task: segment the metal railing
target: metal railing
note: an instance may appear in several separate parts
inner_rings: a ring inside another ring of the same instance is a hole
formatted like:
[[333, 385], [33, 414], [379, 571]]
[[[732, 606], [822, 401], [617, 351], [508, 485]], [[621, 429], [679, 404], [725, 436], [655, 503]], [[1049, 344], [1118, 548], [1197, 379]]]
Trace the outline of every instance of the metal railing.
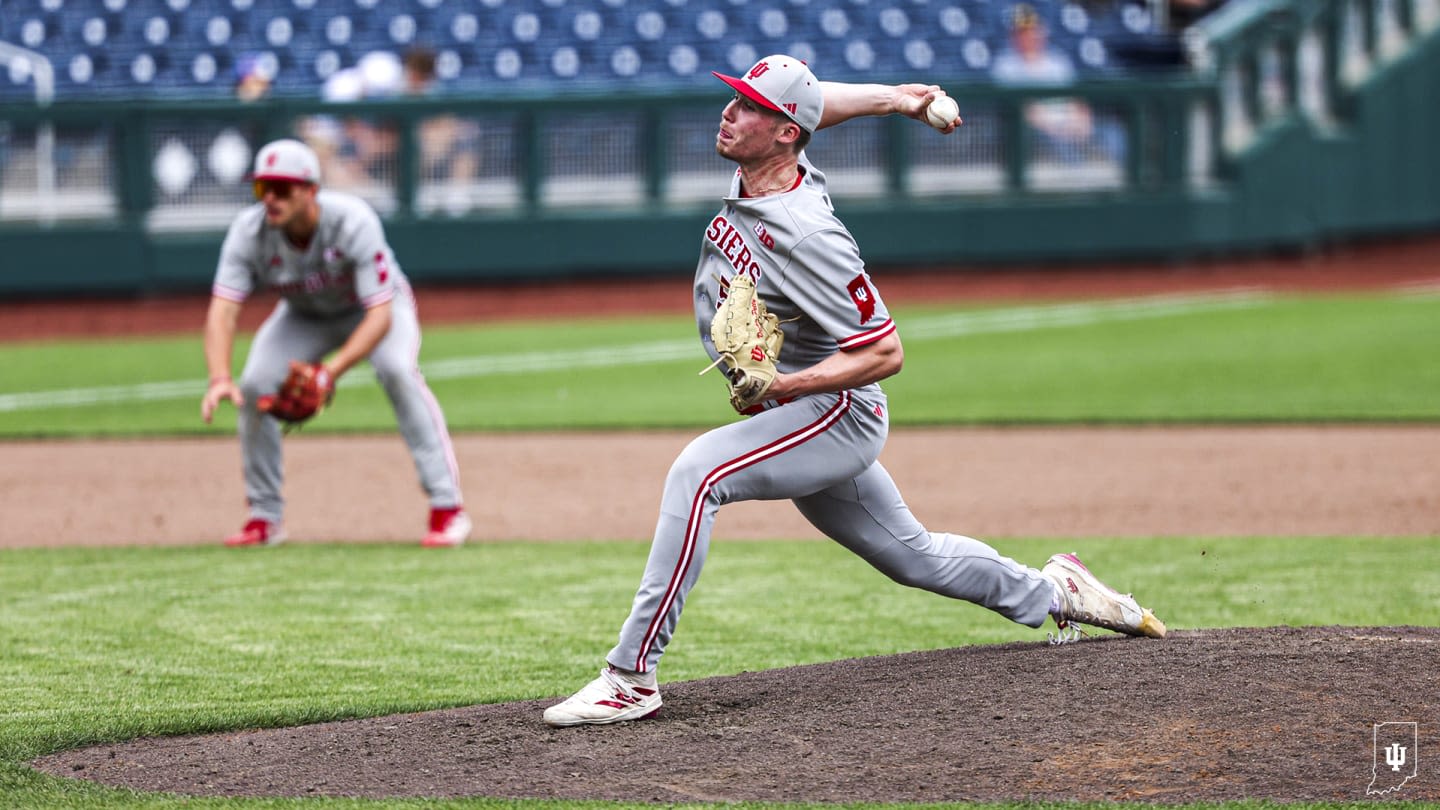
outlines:
[[1248, 0], [1227, 4], [1186, 32], [1186, 44], [1199, 76], [1219, 82], [1221, 102], [1214, 135], [1227, 154], [1243, 153], [1267, 126], [1301, 116], [1315, 127], [1331, 127], [1343, 116], [1350, 92], [1405, 53], [1411, 44], [1432, 34], [1440, 23], [1440, 0]]
[[[33, 209], [36, 221], [43, 225], [53, 223], [57, 215], [55, 159], [55, 132], [53, 123], [43, 121], [36, 126], [34, 157], [32, 162], [37, 204]], [[52, 63], [40, 53], [5, 42], [0, 41], [0, 65], [11, 69], [14, 75], [31, 77], [35, 90], [35, 105], [38, 110], [47, 109], [55, 100], [55, 77]], [[4, 175], [6, 167], [0, 165], [0, 176]]]

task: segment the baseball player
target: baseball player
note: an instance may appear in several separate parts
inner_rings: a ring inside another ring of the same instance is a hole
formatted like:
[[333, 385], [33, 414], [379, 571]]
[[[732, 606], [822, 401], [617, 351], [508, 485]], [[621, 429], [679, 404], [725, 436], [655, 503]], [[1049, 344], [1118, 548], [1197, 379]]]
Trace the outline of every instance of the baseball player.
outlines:
[[[814, 526], [898, 582], [985, 606], [1019, 623], [1037, 628], [1050, 616], [1062, 630], [1058, 640], [1074, 640], [1080, 622], [1135, 635], [1164, 637], [1164, 626], [1152, 613], [1098, 581], [1073, 554], [1056, 554], [1040, 571], [1004, 557], [981, 541], [961, 535], [929, 531], [911, 514], [886, 469], [877, 461], [888, 432], [888, 402], [877, 382], [901, 370], [903, 351], [897, 328], [859, 254], [856, 242], [831, 208], [824, 175], [807, 160], [803, 150], [815, 131], [858, 116], [900, 114], [923, 120], [929, 104], [944, 93], [937, 86], [821, 84], [801, 60], [776, 54], [759, 60], [742, 78], [714, 74], [736, 91], [719, 120], [716, 152], [739, 165], [722, 206], [705, 227], [694, 282], [694, 306], [703, 345], [717, 359], [710, 327], [734, 279], [746, 274], [784, 332], [776, 377], [746, 419], [714, 429], [689, 443], [669, 470], [649, 558], [635, 600], [598, 678], [542, 715], [550, 726], [615, 723], [650, 716], [662, 706], [655, 670], [706, 559], [712, 526], [720, 505], [742, 500], [789, 499]], [[958, 118], [941, 131], [954, 131]]]
[[[222, 247], [205, 326], [205, 353], [210, 382], [201, 404], [201, 416], [208, 424], [222, 399], [240, 408], [238, 427], [250, 520], [224, 543], [230, 546], [274, 545], [285, 538], [283, 522], [281, 426], [256, 407], [262, 395], [273, 395], [286, 377], [291, 360], [321, 364], [320, 375], [331, 384], [362, 359], [368, 359], [389, 399], [432, 509], [424, 546], [455, 546], [464, 542], [473, 525], [463, 508], [457, 465], [443, 412], [417, 367], [421, 336], [414, 295], [386, 239], [378, 214], [357, 196], [321, 189], [317, 155], [300, 141], [285, 139], [265, 144], [256, 155], [253, 178], [257, 203], [243, 210], [231, 225]], [[238, 385], [231, 376], [231, 360], [238, 316], [244, 301], [260, 286], [277, 290], [282, 298], [256, 334]]]

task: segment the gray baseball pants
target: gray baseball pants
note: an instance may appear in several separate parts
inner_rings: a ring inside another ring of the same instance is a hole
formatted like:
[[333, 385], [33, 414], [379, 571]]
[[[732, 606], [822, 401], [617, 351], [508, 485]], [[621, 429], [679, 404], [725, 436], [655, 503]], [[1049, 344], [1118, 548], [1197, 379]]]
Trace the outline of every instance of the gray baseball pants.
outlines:
[[616, 645], [606, 657], [618, 669], [653, 672], [676, 627], [688, 592], [697, 582], [706, 557], [716, 513], [723, 504], [744, 500], [789, 499], [815, 527], [899, 583], [984, 606], [1026, 626], [1039, 627], [1046, 619], [1055, 588], [1038, 571], [1002, 556], [982, 541], [960, 535], [927, 531], [908, 509], [890, 475], [877, 460], [888, 434], [887, 404], [882, 393], [845, 392], [810, 396], [707, 432], [690, 443], [677, 458], [667, 476], [656, 530], [643, 578]]
[[[282, 300], [256, 333], [239, 383], [245, 400], [238, 421], [246, 495], [252, 517], [280, 522], [284, 512], [282, 434], [280, 423], [256, 410], [257, 397], [275, 392], [288, 373], [289, 362], [294, 359], [315, 363], [344, 343], [363, 318], [363, 311], [337, 318], [311, 318], [297, 313]], [[413, 294], [406, 287], [392, 299], [392, 321], [389, 331], [367, 358], [395, 411], [399, 429], [414, 461], [421, 486], [435, 509], [462, 505], [457, 462], [443, 412], [418, 368], [421, 333]]]

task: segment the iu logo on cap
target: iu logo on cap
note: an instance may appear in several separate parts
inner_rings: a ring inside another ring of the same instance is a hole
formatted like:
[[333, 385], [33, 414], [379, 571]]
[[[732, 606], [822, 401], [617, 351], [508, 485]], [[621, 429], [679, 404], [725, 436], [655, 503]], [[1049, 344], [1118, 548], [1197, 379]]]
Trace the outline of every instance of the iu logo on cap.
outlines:
[[756, 64], [752, 69], [747, 76], [747, 78], [752, 80], [759, 77], [769, 70], [769, 64], [763, 61]]
[[273, 167], [278, 157], [278, 153], [273, 151], [267, 156], [266, 165], [268, 167]]

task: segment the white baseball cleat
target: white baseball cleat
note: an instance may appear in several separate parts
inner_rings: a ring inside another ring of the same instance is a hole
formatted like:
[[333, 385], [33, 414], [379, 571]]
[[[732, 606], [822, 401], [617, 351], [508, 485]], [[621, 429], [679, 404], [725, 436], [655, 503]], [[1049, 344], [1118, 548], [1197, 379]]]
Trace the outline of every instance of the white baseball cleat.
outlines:
[[1048, 560], [1041, 573], [1055, 583], [1060, 593], [1059, 612], [1053, 615], [1061, 632], [1058, 638], [1052, 636], [1052, 642], [1059, 643], [1076, 640], [1080, 634], [1078, 628], [1071, 627], [1072, 623], [1095, 626], [1134, 636], [1162, 638], [1166, 635], [1165, 625], [1148, 609], [1141, 607], [1131, 595], [1119, 593], [1096, 578], [1075, 554], [1055, 554]]
[[429, 531], [421, 543], [423, 547], [447, 547], [458, 546], [464, 543], [473, 528], [473, 523], [464, 510], [457, 507], [446, 509], [431, 509]]
[[545, 710], [543, 720], [553, 727], [565, 727], [588, 724], [610, 724], [646, 718], [658, 712], [662, 703], [654, 673], [632, 674], [623, 673], [607, 666], [598, 677], [570, 698]]

